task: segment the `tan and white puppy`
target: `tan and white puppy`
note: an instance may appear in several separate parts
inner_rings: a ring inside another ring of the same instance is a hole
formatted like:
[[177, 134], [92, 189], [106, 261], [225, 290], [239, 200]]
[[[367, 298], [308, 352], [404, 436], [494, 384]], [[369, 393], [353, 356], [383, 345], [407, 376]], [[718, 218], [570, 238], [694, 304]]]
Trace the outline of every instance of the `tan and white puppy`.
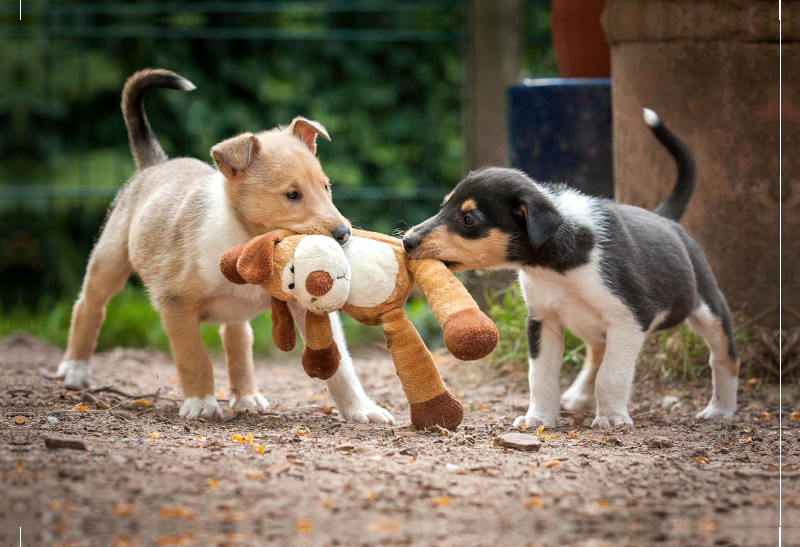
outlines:
[[[226, 356], [233, 410], [266, 411], [269, 401], [260, 394], [254, 379], [252, 351], [253, 335], [248, 320], [270, 308], [270, 297], [257, 286], [232, 284], [219, 272], [218, 259], [225, 250], [272, 230], [285, 229], [304, 234], [330, 235], [341, 244], [349, 240], [350, 226], [332, 202], [330, 183], [315, 155], [317, 134], [330, 141], [323, 125], [297, 116], [290, 125], [255, 134], [246, 133], [217, 144], [210, 151], [218, 170], [195, 158], [168, 159], [151, 129], [143, 108], [142, 97], [151, 87], [191, 91], [195, 87], [187, 80], [167, 70], [144, 70], [131, 76], [123, 89], [122, 108], [138, 172], [117, 195], [105, 226], [92, 252], [79, 297], [74, 307], [66, 352], [57, 372], [68, 388], [81, 389], [91, 384], [91, 360], [108, 300], [124, 286], [133, 270], [139, 275], [147, 287], [168, 336], [186, 399], [180, 410], [180, 417], [220, 419], [223, 413], [216, 400], [212, 364], [202, 343], [200, 323], [218, 324]], [[347, 421], [391, 423], [394, 417], [367, 397], [353, 370], [337, 315], [331, 316], [341, 361], [337, 372], [327, 384], [340, 413]], [[291, 313], [304, 336], [304, 309], [294, 304]]]

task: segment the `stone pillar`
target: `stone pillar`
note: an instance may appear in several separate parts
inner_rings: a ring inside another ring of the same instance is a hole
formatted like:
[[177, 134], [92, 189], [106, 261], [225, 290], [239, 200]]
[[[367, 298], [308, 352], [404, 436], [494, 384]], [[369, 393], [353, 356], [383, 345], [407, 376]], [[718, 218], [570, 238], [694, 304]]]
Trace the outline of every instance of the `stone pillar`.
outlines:
[[[733, 310], [740, 310], [766, 327], [777, 327], [779, 314], [779, 193], [779, 28], [777, 2], [758, 0], [609, 0], [601, 20], [612, 51], [612, 86], [615, 194], [616, 200], [652, 209], [668, 195], [676, 177], [675, 163], [648, 130], [642, 119], [642, 107], [654, 109], [665, 123], [687, 143], [696, 157], [699, 183], [682, 223], [703, 247], [719, 283]], [[795, 70], [800, 57], [800, 0], [783, 0], [784, 71], [783, 76], [783, 140], [784, 328], [800, 326], [800, 321], [800, 265], [800, 70]]]

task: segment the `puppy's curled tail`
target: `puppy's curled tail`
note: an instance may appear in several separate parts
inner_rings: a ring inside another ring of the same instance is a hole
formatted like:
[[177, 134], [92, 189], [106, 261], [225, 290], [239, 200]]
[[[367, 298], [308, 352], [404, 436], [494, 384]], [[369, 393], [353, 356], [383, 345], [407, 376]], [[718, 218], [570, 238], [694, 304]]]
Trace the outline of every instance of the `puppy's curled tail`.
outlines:
[[686, 144], [663, 124], [656, 113], [650, 109], [644, 108], [644, 120], [656, 137], [676, 161], [678, 174], [676, 183], [670, 195], [656, 207], [655, 213], [676, 222], [680, 220], [686, 209], [696, 185], [696, 172], [695, 161], [691, 152]]
[[195, 86], [188, 80], [170, 71], [161, 69], [147, 69], [135, 73], [129, 77], [123, 89], [121, 106], [128, 134], [130, 148], [138, 171], [163, 162], [168, 159], [151, 128], [144, 110], [143, 99], [145, 93], [151, 88], [162, 88], [189, 91], [194, 90]]

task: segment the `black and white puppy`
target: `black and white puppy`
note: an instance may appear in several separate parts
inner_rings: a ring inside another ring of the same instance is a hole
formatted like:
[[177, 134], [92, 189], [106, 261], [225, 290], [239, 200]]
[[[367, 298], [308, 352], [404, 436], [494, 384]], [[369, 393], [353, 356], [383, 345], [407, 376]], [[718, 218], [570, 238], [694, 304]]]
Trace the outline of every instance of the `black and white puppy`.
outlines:
[[[654, 212], [585, 195], [564, 185], [537, 183], [518, 170], [492, 167], [471, 173], [446, 198], [440, 213], [406, 232], [403, 242], [407, 253], [414, 258], [430, 257], [445, 261], [456, 271], [483, 268], [518, 268], [519, 280], [529, 310], [528, 323], [530, 406], [526, 415], [516, 418], [515, 424], [556, 426], [560, 403], [566, 410], [597, 410], [592, 427], [603, 428], [632, 423], [628, 407], [636, 361], [647, 335], [686, 321], [708, 343], [713, 374], [713, 397], [698, 419], [730, 419], [736, 410], [739, 361], [733, 337], [731, 313], [700, 247], [678, 223], [687, 206], [696, 182], [694, 160], [688, 147], [662, 124], [655, 112], [645, 109], [645, 122], [678, 163], [678, 179], [673, 191]], [[579, 376], [561, 397], [558, 379], [564, 347], [563, 328], [567, 328], [587, 344], [587, 357]]]

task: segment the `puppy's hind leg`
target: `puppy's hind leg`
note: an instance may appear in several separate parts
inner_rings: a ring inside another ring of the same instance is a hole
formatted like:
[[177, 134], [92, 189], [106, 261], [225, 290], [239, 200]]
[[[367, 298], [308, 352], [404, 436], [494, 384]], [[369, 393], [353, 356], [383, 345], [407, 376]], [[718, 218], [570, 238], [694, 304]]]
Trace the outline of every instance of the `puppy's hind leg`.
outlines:
[[688, 325], [703, 338], [710, 349], [710, 363], [712, 371], [713, 394], [706, 408], [696, 416], [700, 419], [716, 420], [732, 418], [736, 410], [739, 369], [739, 361], [733, 338], [730, 316], [726, 306], [720, 316], [712, 312], [708, 305], [703, 304], [688, 316]]
[[596, 408], [595, 387], [596, 377], [602, 361], [605, 350], [605, 344], [586, 344], [586, 355], [580, 372], [572, 384], [561, 396], [561, 405], [563, 409], [570, 411], [589, 411]]
[[105, 308], [109, 300], [124, 287], [131, 273], [132, 266], [129, 260], [127, 248], [127, 231], [120, 216], [112, 214], [91, 254], [80, 294], [73, 308], [66, 352], [57, 370], [57, 376], [63, 378], [65, 387], [72, 389], [83, 389], [91, 385], [91, 367], [89, 361], [94, 351], [101, 326], [105, 317]]
[[224, 324], [220, 326], [220, 334], [225, 352], [227, 368], [231, 387], [230, 408], [236, 411], [242, 411], [256, 413], [268, 410], [269, 404], [266, 398], [259, 393], [255, 382], [254, 373], [252, 348], [253, 342], [253, 332], [249, 322], [244, 323]]

